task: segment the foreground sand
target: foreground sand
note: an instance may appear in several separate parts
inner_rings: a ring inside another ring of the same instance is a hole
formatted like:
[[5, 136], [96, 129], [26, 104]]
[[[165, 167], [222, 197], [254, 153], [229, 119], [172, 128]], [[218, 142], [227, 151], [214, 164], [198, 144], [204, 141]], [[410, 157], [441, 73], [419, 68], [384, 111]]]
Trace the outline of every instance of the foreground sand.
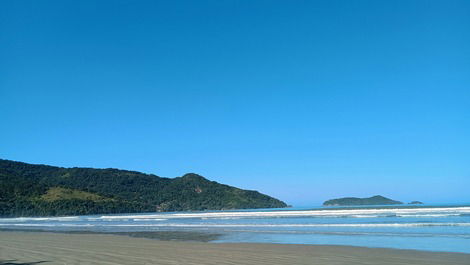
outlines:
[[207, 264], [236, 264], [265, 265], [287, 264], [291, 265], [304, 264], [314, 265], [359, 264], [380, 265], [405, 264], [440, 265], [470, 265], [470, 254], [427, 252], [387, 249], [362, 248], [358, 247], [264, 244], [227, 244], [163, 241], [122, 236], [99, 234], [72, 234], [21, 232], [0, 232], [0, 264], [101, 264], [182, 264], [186, 265]]

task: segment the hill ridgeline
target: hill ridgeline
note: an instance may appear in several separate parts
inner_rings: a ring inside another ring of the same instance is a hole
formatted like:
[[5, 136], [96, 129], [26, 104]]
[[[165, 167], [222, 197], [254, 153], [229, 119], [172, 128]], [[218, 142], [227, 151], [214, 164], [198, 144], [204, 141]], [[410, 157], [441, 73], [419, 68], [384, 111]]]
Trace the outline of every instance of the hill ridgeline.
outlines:
[[349, 197], [328, 200], [323, 203], [324, 206], [346, 206], [367, 205], [386, 205], [403, 204], [403, 202], [397, 201], [378, 195], [375, 196], [367, 198], [363, 198]]
[[37, 165], [0, 159], [0, 217], [29, 216], [84, 215], [91, 214], [170, 211], [212, 210], [258, 208], [279, 208], [287, 206], [284, 202], [256, 191], [245, 190], [211, 181], [199, 175], [191, 173], [175, 178], [165, 178], [133, 171], [115, 169], [73, 168], [66, 168], [43, 165]]

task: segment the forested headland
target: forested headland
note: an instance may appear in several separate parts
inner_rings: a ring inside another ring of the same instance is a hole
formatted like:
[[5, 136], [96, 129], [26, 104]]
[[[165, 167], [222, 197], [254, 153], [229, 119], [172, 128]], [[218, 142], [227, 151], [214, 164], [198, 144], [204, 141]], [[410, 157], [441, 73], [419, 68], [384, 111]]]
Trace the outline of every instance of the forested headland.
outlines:
[[166, 178], [134, 171], [114, 169], [75, 168], [67, 168], [44, 165], [37, 165], [0, 159], [0, 217], [76, 215], [166, 211], [189, 211], [257, 208], [270, 208], [287, 207], [285, 203], [279, 200], [252, 190], [245, 190], [211, 181], [199, 175], [191, 173], [175, 178]]

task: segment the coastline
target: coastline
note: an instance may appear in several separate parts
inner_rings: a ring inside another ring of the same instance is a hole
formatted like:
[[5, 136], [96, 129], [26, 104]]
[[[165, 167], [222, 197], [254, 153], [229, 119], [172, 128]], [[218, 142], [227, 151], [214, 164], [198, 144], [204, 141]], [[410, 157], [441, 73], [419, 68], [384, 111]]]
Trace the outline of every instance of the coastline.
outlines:
[[72, 234], [105, 235], [110, 235], [123, 236], [135, 238], [142, 238], [165, 241], [173, 241], [196, 242], [210, 242], [218, 239], [223, 235], [216, 233], [209, 232], [187, 231], [150, 231], [128, 232], [107, 232], [85, 231], [62, 231], [52, 230], [30, 229], [4, 229], [0, 228], [0, 234], [3, 232], [20, 232], [41, 233], [64, 234]]
[[320, 265], [335, 264], [366, 264], [389, 265], [395, 264], [428, 265], [440, 264], [455, 265], [469, 265], [470, 254], [446, 252], [433, 252], [410, 250], [345, 246], [317, 245], [273, 244], [243, 243], [211, 243], [180, 241], [169, 241], [144, 238], [137, 238], [126, 235], [99, 233], [69, 233], [18, 231], [9, 231], [1, 230], [0, 235], [0, 264], [126, 264], [250, 264], [255, 265], [274, 264], [316, 264]]

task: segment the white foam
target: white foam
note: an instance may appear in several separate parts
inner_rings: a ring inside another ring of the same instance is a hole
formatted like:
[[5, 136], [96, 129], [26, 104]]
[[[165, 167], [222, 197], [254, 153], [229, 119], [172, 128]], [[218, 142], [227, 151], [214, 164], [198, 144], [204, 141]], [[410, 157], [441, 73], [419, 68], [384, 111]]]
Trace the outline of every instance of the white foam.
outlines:
[[165, 221], [169, 219], [165, 219], [151, 218], [147, 219], [141, 218], [137, 219], [133, 219], [133, 221]]
[[166, 219], [181, 218], [225, 218], [229, 217], [250, 218], [288, 217], [346, 217], [351, 216], [372, 217], [391, 215], [407, 215], [442, 214], [452, 214], [456, 215], [464, 213], [465, 214], [470, 214], [470, 207], [446, 207], [441, 208], [397, 208], [375, 209], [337, 209], [319, 210], [269, 211], [263, 212], [259, 211], [249, 212], [209, 212], [187, 213], [181, 213], [141, 215], [109, 216], [102, 216], [99, 218], [108, 220], [117, 219], [139, 219], [162, 218]]
[[5, 222], [19, 222], [38, 221], [75, 221], [80, 219], [80, 217], [78, 216], [69, 216], [65, 217], [28, 217], [8, 218], [0, 218], [0, 221]]
[[349, 215], [351, 216], [347, 216], [345, 217], [360, 218], [372, 218], [383, 217], [379, 215]]
[[435, 214], [432, 213], [428, 214], [405, 214], [397, 215], [397, 217], [423, 217], [427, 218], [434, 217], [447, 217], [456, 216], [460, 216], [460, 214]]
[[235, 220], [242, 219], [242, 217], [203, 217], [200, 219], [205, 220], [216, 220], [214, 219], [219, 220]]
[[21, 224], [15, 223], [17, 224], [0, 224], [0, 226], [13, 226], [32, 227], [88, 227], [95, 226], [97, 225], [89, 224], [59, 224], [41, 223], [31, 224], [19, 223]]
[[419, 227], [452, 226], [463, 226], [465, 227], [470, 226], [470, 223], [385, 223], [351, 224], [288, 224], [191, 224], [171, 223], [166, 224], [114, 224], [96, 225], [99, 226], [122, 227]]

